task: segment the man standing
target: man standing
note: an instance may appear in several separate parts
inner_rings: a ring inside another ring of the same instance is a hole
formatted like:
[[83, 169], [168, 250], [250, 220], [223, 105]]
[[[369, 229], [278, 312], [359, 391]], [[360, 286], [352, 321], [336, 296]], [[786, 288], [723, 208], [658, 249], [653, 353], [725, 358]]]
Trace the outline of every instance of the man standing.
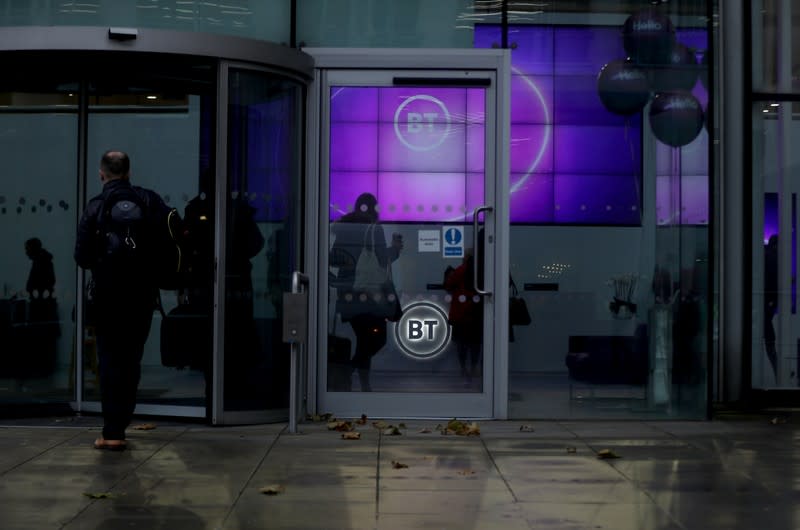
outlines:
[[79, 223], [75, 251], [75, 260], [80, 267], [91, 270], [94, 283], [93, 301], [95, 305], [97, 346], [99, 361], [101, 401], [104, 424], [102, 436], [93, 442], [96, 449], [121, 450], [126, 449], [125, 430], [130, 423], [136, 403], [136, 396], [141, 373], [141, 361], [156, 302], [157, 288], [152, 268], [154, 256], [147, 251], [152, 240], [154, 220], [166, 218], [169, 209], [158, 194], [150, 190], [130, 185], [130, 161], [128, 155], [120, 151], [108, 151], [101, 157], [99, 174], [103, 187], [102, 193], [90, 200]]

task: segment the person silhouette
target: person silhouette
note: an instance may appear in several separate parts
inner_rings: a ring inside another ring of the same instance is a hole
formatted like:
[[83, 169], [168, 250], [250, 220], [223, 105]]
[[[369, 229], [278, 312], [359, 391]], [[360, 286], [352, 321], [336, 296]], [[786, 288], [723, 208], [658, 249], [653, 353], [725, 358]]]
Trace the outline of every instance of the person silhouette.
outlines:
[[331, 285], [337, 288], [337, 311], [342, 317], [342, 322], [349, 322], [356, 337], [355, 352], [351, 360], [351, 369], [358, 372], [361, 391], [371, 391], [370, 373], [372, 357], [386, 344], [387, 336], [386, 316], [375, 315], [371, 305], [360, 300], [361, 294], [354, 292], [354, 283], [356, 279], [356, 266], [362, 250], [368, 245], [374, 250], [375, 257], [382, 268], [387, 268], [398, 258], [403, 247], [403, 240], [401, 234], [394, 234], [390, 245], [387, 246], [384, 231], [378, 224], [377, 199], [370, 193], [363, 193], [357, 198], [353, 212], [343, 215], [330, 229], [335, 238], [331, 252], [330, 265], [339, 269]]
[[454, 269], [449, 266], [445, 273], [444, 287], [451, 297], [448, 319], [452, 329], [452, 337], [456, 345], [461, 372], [462, 376], [468, 381], [475, 377], [480, 375], [480, 364], [482, 351], [483, 333], [483, 306], [482, 299], [475, 290], [474, 281], [474, 272], [475, 262], [472, 249], [466, 249], [463, 261], [459, 266]]
[[764, 251], [764, 338], [766, 354], [771, 364], [774, 376], [777, 378], [777, 359], [776, 336], [773, 324], [773, 319], [778, 310], [778, 237], [776, 233], [770, 237]]
[[27, 240], [24, 247], [26, 255], [31, 261], [31, 267], [26, 284], [26, 290], [31, 300], [48, 298], [52, 297], [56, 280], [55, 277], [52, 254], [43, 248], [41, 239], [34, 237]]
[[28, 294], [28, 312], [24, 343], [34, 354], [19, 360], [24, 365], [18, 374], [24, 377], [41, 377], [51, 374], [55, 369], [58, 344], [57, 340], [60, 335], [60, 325], [58, 319], [58, 309], [55, 297], [55, 275], [53, 261], [53, 255], [44, 248], [40, 239], [35, 237], [26, 240], [24, 247], [26, 255], [32, 262], [26, 284], [26, 290]]

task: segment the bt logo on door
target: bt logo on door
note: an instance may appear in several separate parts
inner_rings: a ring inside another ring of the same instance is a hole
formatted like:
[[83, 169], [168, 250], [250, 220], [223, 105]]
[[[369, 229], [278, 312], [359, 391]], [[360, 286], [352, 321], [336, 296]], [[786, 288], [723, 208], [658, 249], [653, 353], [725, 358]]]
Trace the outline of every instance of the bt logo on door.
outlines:
[[407, 98], [398, 107], [394, 116], [394, 129], [397, 137], [408, 148], [415, 151], [429, 151], [437, 148], [444, 142], [450, 132], [451, 118], [449, 111], [442, 101], [430, 95], [420, 94]]
[[427, 302], [415, 302], [405, 307], [403, 315], [396, 325], [395, 330], [395, 338], [402, 351], [414, 359], [423, 360], [431, 359], [443, 352], [450, 340], [450, 329], [445, 312], [435, 304]]

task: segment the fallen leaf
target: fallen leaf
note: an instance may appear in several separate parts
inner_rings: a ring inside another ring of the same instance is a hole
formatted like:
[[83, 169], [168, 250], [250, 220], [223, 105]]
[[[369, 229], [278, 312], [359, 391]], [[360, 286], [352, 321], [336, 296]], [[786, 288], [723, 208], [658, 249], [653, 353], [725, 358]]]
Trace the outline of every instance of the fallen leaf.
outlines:
[[464, 476], [472, 475], [476, 472], [470, 469], [464, 469], [466, 470], [462, 470], [458, 471], [458, 474]]
[[372, 425], [376, 428], [380, 430], [383, 430], [391, 426], [387, 423], [381, 420], [378, 421], [372, 423]]
[[151, 430], [156, 429], [156, 425], [151, 423], [143, 423], [145, 424], [141, 424], [133, 426], [132, 429], [137, 430]]
[[418, 431], [420, 433], [429, 433], [432, 431], [428, 428], [423, 428]]
[[330, 413], [323, 413], [325, 414], [320, 414], [308, 415], [307, 418], [311, 421], [317, 422], [326, 421], [326, 422], [332, 419], [333, 415]]
[[566, 452], [569, 453], [573, 454], [577, 452], [577, 451], [576, 447], [572, 446], [567, 446], [566, 448]]
[[285, 489], [283, 485], [276, 484], [271, 485], [259, 488], [259, 492], [266, 495], [276, 495], [283, 492]]
[[470, 424], [469, 424], [463, 434], [467, 436], [478, 435], [480, 435], [480, 429], [479, 425], [475, 422], [474, 422]]
[[604, 449], [599, 451], [598, 450], [597, 456], [598, 458], [603, 459], [611, 459], [620, 458], [620, 456], [616, 454], [613, 450], [608, 449]]
[[351, 431], [347, 432], [343, 432], [341, 436], [343, 438], [341, 439], [350, 440], [359, 440], [360, 438], [360, 432], [354, 431]]
[[365, 425], [367, 422], [367, 416], [364, 414], [362, 414], [360, 419], [355, 422], [356, 423], [360, 425]]
[[390, 426], [384, 430], [383, 429], [382, 434], [386, 435], [390, 435], [394, 436], [402, 434], [398, 428], [394, 426]]
[[454, 418], [454, 419], [450, 420], [447, 425], [446, 428], [449, 430], [456, 432], [456, 433], [465, 428], [465, 424], [462, 422]]
[[406, 464], [401, 463], [393, 460], [391, 463], [393, 468], [396, 469], [400, 469], [406, 468], [410, 467]]
[[353, 427], [350, 422], [340, 420], [340, 421], [329, 422], [327, 425], [327, 429], [342, 432], [352, 431]]
[[775, 417], [770, 420], [771, 424], [775, 425], [782, 424], [786, 424], [787, 420], [785, 418], [779, 417]]
[[452, 434], [465, 436], [476, 435], [480, 435], [480, 426], [475, 422], [468, 424], [454, 418], [455, 419], [449, 421], [447, 425], [441, 432], [444, 435]]
[[83, 495], [89, 498], [94, 499], [112, 499], [116, 497], [114, 494], [106, 492], [98, 493], [88, 492], [84, 492]]
[[522, 432], [534, 432], [534, 430], [533, 426], [529, 425], [521, 425], [519, 429]]

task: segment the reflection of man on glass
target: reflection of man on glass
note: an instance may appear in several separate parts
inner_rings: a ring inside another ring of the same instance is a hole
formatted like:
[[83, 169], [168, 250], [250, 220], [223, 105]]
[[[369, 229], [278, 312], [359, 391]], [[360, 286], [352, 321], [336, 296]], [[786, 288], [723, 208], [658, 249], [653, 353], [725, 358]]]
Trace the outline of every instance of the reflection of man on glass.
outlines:
[[50, 298], [53, 294], [55, 282], [55, 277], [52, 254], [43, 248], [41, 240], [35, 237], [28, 239], [25, 243], [25, 253], [32, 263], [26, 285], [26, 289], [31, 300], [42, 298]]
[[28, 325], [25, 329], [24, 341], [32, 353], [19, 359], [21, 371], [17, 374], [22, 377], [50, 375], [55, 369], [57, 349], [57, 339], [60, 334], [57, 303], [54, 294], [56, 280], [53, 263], [53, 255], [44, 249], [40, 238], [32, 237], [25, 242], [25, 253], [31, 261], [31, 266], [26, 284], [26, 290], [28, 294]]
[[355, 353], [351, 361], [352, 370], [357, 370], [362, 391], [371, 391], [369, 376], [372, 357], [387, 343], [386, 318], [370, 313], [370, 306], [362, 301], [357, 293], [353, 293], [353, 287], [356, 277], [356, 265], [362, 251], [367, 245], [374, 249], [375, 256], [381, 267], [387, 268], [398, 258], [403, 246], [401, 234], [393, 234], [391, 245], [387, 247], [383, 228], [378, 225], [377, 200], [371, 193], [363, 193], [357, 198], [354, 211], [343, 216], [331, 229], [335, 239], [330, 258], [330, 265], [338, 269], [333, 285], [337, 290], [338, 297], [337, 308], [345, 322], [350, 322], [356, 337]]
[[773, 318], [777, 312], [778, 302], [778, 235], [771, 235], [765, 248], [764, 275], [764, 337], [766, 353], [771, 364], [775, 376], [777, 379], [777, 355], [775, 330], [773, 324]]

